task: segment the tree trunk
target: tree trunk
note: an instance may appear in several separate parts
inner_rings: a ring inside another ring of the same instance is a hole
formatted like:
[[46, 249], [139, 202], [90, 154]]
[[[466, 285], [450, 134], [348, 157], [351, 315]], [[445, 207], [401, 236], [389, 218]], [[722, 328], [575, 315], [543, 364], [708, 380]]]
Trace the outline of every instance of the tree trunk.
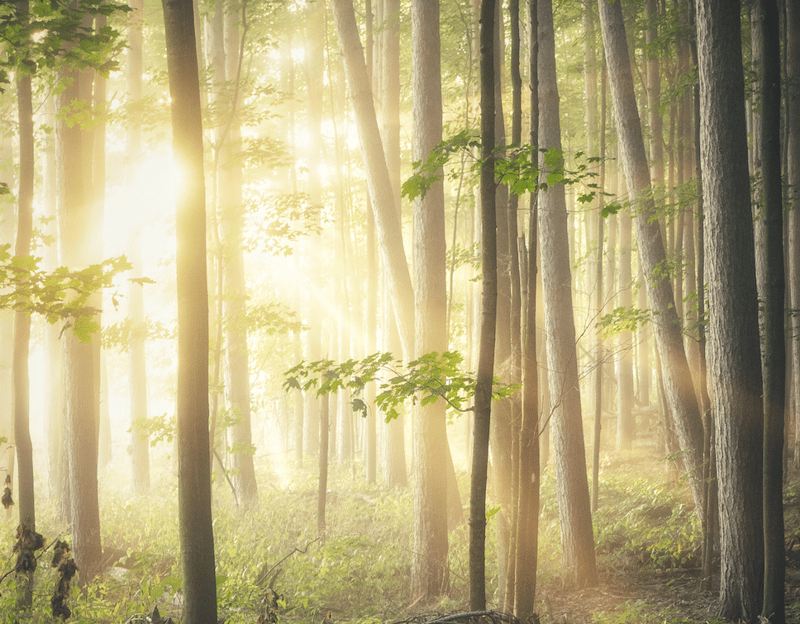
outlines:
[[[516, 544], [514, 614], [522, 621], [533, 620], [538, 566], [538, 540], [540, 475], [539, 438], [540, 432], [536, 327], [537, 238], [538, 205], [536, 192], [530, 195], [529, 234], [527, 254], [526, 291], [523, 324], [523, 389], [522, 422], [520, 429], [519, 472], [519, 489]], [[529, 61], [530, 75], [530, 104], [531, 116], [530, 145], [538, 148], [538, 0], [532, 0], [527, 4], [530, 29]], [[534, 150], [533, 157], [538, 159], [538, 151]]]
[[681, 328], [669, 280], [656, 272], [666, 259], [659, 223], [651, 218], [656, 207], [653, 196], [648, 190], [651, 186], [650, 177], [634, 92], [620, 1], [610, 2], [599, 0], [600, 16], [608, 66], [620, 148], [632, 205], [636, 210], [635, 223], [640, 261], [647, 284], [649, 304], [654, 315], [653, 326], [659, 353], [667, 402], [675, 424], [697, 511], [702, 518], [703, 500], [703, 483], [696, 476], [702, 465], [702, 424], [683, 345]]
[[184, 594], [183, 620], [195, 624], [217, 624], [217, 610], [214, 547], [211, 507], [208, 382], [209, 347], [206, 254], [206, 222], [201, 105], [192, 2], [188, 0], [163, 0], [172, 119], [174, 157], [184, 165], [184, 183], [176, 205], [178, 335], [177, 419], [178, 425], [179, 520]]
[[[18, 468], [18, 484], [19, 526], [29, 531], [32, 536], [36, 529], [33, 451], [30, 430], [30, 395], [29, 360], [31, 316], [25, 311], [19, 308], [14, 314], [13, 351], [13, 384], [14, 430]], [[34, 183], [34, 144], [32, 82], [31, 76], [23, 73], [17, 79], [17, 90], [19, 133], [19, 175], [17, 229], [15, 256], [24, 257], [31, 255]], [[25, 573], [24, 587], [17, 605], [28, 610], [33, 604], [33, 569]], [[21, 0], [16, 3], [16, 11], [27, 21], [29, 1]]]
[[[800, 188], [800, 6], [789, 1], [786, 5], [787, 57], [787, 92], [788, 154], [787, 185], [791, 188]], [[790, 201], [790, 208], [787, 214], [789, 233], [789, 278], [791, 307], [796, 310], [800, 307], [800, 195], [794, 193]], [[800, 342], [792, 339], [792, 369], [794, 373], [792, 380], [794, 391], [795, 436], [794, 461], [795, 467], [800, 465]], [[800, 316], [793, 314], [789, 320], [792, 336], [796, 338], [800, 333]]]
[[[568, 252], [567, 212], [563, 185], [554, 185], [540, 193], [541, 208], [538, 221], [542, 259], [542, 271], [550, 394], [553, 405], [554, 464], [556, 473], [561, 533], [562, 563], [570, 583], [580, 587], [596, 585], [597, 579], [581, 411], [572, 294], [572, 281]], [[562, 150], [559, 114], [559, 97], [557, 88], [552, 3], [548, 0], [538, 2], [540, 52], [538, 61], [540, 113], [539, 122], [539, 142], [542, 149]]]
[[409, 354], [413, 353], [414, 335], [413, 323], [414, 295], [404, 249], [398, 206], [394, 196], [379, 131], [361, 43], [356, 23], [352, 0], [331, 0], [341, 49], [352, 100], [372, 204], [375, 209], [375, 216], [380, 248], [390, 284], [390, 290], [405, 357], [409, 360]]
[[[512, 193], [509, 198], [507, 217], [509, 271], [510, 292], [509, 297], [510, 366], [509, 382], [517, 384], [522, 383], [522, 311], [520, 265], [520, 259], [518, 245], [518, 215], [519, 195]], [[506, 575], [506, 584], [503, 594], [503, 608], [507, 611], [513, 610], [516, 560], [515, 548], [519, 479], [519, 453], [521, 413], [521, 398], [516, 394], [509, 399], [510, 419], [508, 428], [511, 447], [510, 460], [510, 490], [508, 494], [509, 502], [505, 504], [509, 509], [506, 513], [509, 530], [509, 540], [507, 560], [500, 565], [505, 565]], [[509, 16], [511, 36], [511, 58], [510, 69], [512, 88], [512, 117], [511, 144], [522, 145], [522, 81], [520, 69], [520, 17], [519, 0], [510, 0], [509, 5]]]
[[246, 299], [243, 233], [245, 214], [242, 192], [241, 152], [242, 146], [239, 116], [238, 94], [241, 87], [240, 64], [240, 35], [238, 3], [231, 2], [226, 8], [224, 18], [224, 36], [225, 79], [233, 93], [230, 97], [231, 104], [226, 116], [227, 132], [220, 147], [219, 196], [221, 212], [220, 221], [226, 260], [224, 282], [226, 341], [226, 355], [229, 389], [229, 407], [235, 413], [236, 423], [231, 427], [230, 434], [235, 485], [241, 501], [250, 505], [257, 500], [257, 487], [254, 468], [251, 425], [249, 355], [247, 342]]
[[486, 517], [485, 511], [492, 387], [497, 305], [497, 260], [494, 165], [493, 150], [495, 143], [495, 111], [494, 42], [495, 0], [482, 0], [480, 30], [481, 138], [480, 192], [482, 257], [482, 290], [480, 339], [474, 405], [474, 418], [470, 508], [470, 536], [469, 559], [470, 581], [470, 609], [474, 611], [484, 610], [486, 605], [485, 561]]
[[762, 261], [763, 270], [764, 368], [763, 393], [764, 401], [764, 453], [763, 457], [764, 535], [764, 594], [762, 616], [774, 624], [785, 624], [785, 576], [783, 478], [784, 414], [786, 389], [785, 316], [784, 296], [785, 288], [783, 242], [783, 206], [781, 174], [781, 146], [780, 137], [781, 115], [781, 88], [779, 16], [777, 0], [759, 0], [757, 4], [762, 47], [761, 62], [761, 152], [760, 159], [762, 167], [765, 256]]
[[[35, 511], [33, 453], [29, 424], [30, 400], [29, 375], [28, 369], [31, 319], [29, 313], [19, 309], [14, 312], [13, 377], [14, 432], [18, 465], [18, 483], [19, 525], [28, 528], [31, 532], [35, 531]], [[22, 74], [17, 81], [17, 89], [19, 132], [19, 180], [16, 245], [14, 254], [18, 257], [29, 256], [31, 252], [34, 182], [34, 145], [32, 83], [31, 76]], [[23, 16], [27, 16], [30, 3], [24, 0], [16, 3], [16, 11]], [[30, 607], [30, 600], [26, 600], [26, 605]]]
[[330, 421], [329, 414], [330, 395], [325, 394], [320, 397], [320, 416], [319, 423], [320, 427], [319, 432], [320, 450], [318, 458], [318, 489], [317, 512], [317, 532], [319, 537], [324, 541], [326, 536], [326, 514], [329, 450], [329, 431]]
[[[44, 378], [45, 388], [44, 412], [47, 424], [48, 440], [48, 487], [50, 496], [56, 503], [56, 515], [59, 520], [66, 520], [65, 497], [62, 492], [65, 488], [64, 459], [65, 447], [64, 378], [62, 350], [59, 327], [48, 325], [45, 335], [45, 350], [46, 354]], [[56, 142], [54, 133], [45, 136], [44, 155], [44, 187], [45, 215], [52, 220], [44, 229], [45, 233], [56, 239], [58, 235], [57, 230], [57, 189]], [[48, 245], [44, 251], [43, 264], [46, 270], [54, 270], [59, 264], [57, 245]], [[56, 120], [56, 95], [50, 95], [45, 102], [45, 114], [49, 123], [55, 126]]]
[[709, 285], [709, 384], [715, 418], [721, 545], [720, 614], [727, 619], [754, 623], [761, 611], [763, 574], [762, 467], [763, 411], [753, 234], [748, 171], [739, 3], [720, 0], [697, 0], [698, 52], [702, 118], [701, 141], [705, 218], [704, 231], [706, 266], [706, 281]]
[[[146, 494], [150, 489], [149, 436], [144, 424], [148, 416], [147, 405], [147, 387], [145, 347], [146, 329], [144, 311], [143, 285], [131, 282], [129, 288], [129, 313], [131, 321], [130, 365], [130, 407], [131, 429], [132, 491], [138, 495]], [[143, 0], [130, 0], [131, 11], [128, 18], [128, 66], [127, 81], [128, 97], [135, 110], [141, 105], [142, 77], [143, 11]], [[141, 127], [139, 115], [132, 115], [128, 125], [127, 140], [127, 153], [129, 161], [129, 193], [137, 192], [133, 187], [138, 176], [136, 172], [141, 160]], [[141, 277], [141, 249], [140, 242], [141, 228], [133, 226], [128, 253], [135, 277]]]
[[[634, 392], [633, 383], [633, 333], [629, 331], [621, 331], [618, 343], [619, 351], [617, 365], [618, 395], [618, 415], [616, 445], [617, 450], [628, 450], [632, 448], [635, 431], [635, 425], [633, 409]], [[629, 211], [624, 211], [619, 214], [619, 231], [620, 235], [618, 261], [618, 306], [629, 309], [633, 306], [632, 251], [632, 219]]]
[[[415, 406], [414, 444], [415, 448], [415, 555], [413, 584], [416, 593], [427, 599], [446, 593], [448, 584], [447, 554], [448, 550], [447, 527], [446, 404], [438, 400], [433, 404]], [[445, 223], [443, 183], [439, 182], [431, 187], [424, 197], [416, 198], [414, 204], [414, 253], [416, 308], [416, 355], [447, 351], [446, 304]], [[411, 7], [413, 108], [413, 160], [424, 161], [431, 150], [442, 140], [442, 109], [439, 30], [439, 4], [437, 0], [413, 0]]]
[[[102, 554], [97, 486], [98, 430], [97, 398], [99, 390], [95, 384], [96, 362], [92, 343], [100, 338], [92, 335], [90, 343], [82, 343], [71, 331], [63, 335], [65, 355], [66, 414], [66, 447], [70, 508], [74, 546], [74, 558], [81, 572], [80, 578], [81, 584], [87, 584], [98, 573]], [[63, 264], [73, 269], [84, 268], [96, 259], [90, 253], [95, 247], [96, 236], [90, 208], [91, 196], [91, 133], [76, 125], [70, 126], [64, 118], [57, 121], [58, 152], [61, 207], [59, 221]], [[62, 111], [76, 100], [91, 101], [91, 83], [87, 83], [86, 76], [74, 70], [62, 69], [61, 74], [71, 82], [60, 95], [59, 107]]]

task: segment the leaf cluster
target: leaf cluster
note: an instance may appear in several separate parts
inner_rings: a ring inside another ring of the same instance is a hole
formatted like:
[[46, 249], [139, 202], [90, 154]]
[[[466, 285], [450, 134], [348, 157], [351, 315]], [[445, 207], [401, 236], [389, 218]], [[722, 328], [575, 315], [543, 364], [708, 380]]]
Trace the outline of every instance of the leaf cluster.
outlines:
[[645, 324], [651, 320], [652, 315], [649, 309], [642, 310], [634, 306], [628, 307], [617, 307], [609, 313], [602, 316], [597, 324], [602, 330], [603, 337], [608, 338], [617, 335], [624, 331], [634, 332], [639, 327]]
[[0, 40], [5, 41], [5, 58], [0, 59], [0, 92], [3, 85], [9, 82], [9, 71], [23, 72], [32, 75], [41, 69], [57, 69], [64, 66], [80, 69], [91, 67], [107, 76], [119, 63], [112, 57], [124, 47], [119, 32], [109, 26], [94, 30], [88, 18], [111, 15], [118, 11], [129, 11], [127, 4], [104, 0], [80, 0], [75, 7], [65, 0], [31, 0], [28, 13], [23, 14], [16, 3], [9, 2], [0, 4]]
[[148, 318], [141, 324], [134, 327], [131, 319], [127, 318], [120, 322], [103, 326], [102, 331], [103, 348], [115, 348], [126, 353], [133, 342], [138, 341], [161, 339], [170, 340], [176, 339], [177, 333], [175, 326], [168, 326], [162, 322]]
[[[474, 375], [462, 371], [463, 357], [459, 352], [454, 351], [442, 353], [431, 352], [404, 365], [402, 361], [394, 359], [391, 353], [375, 353], [361, 360], [352, 360], [338, 364], [329, 359], [308, 363], [302, 362], [286, 372], [284, 386], [286, 390], [295, 389], [306, 391], [316, 389], [317, 397], [347, 389], [352, 391], [354, 396], [351, 402], [354, 411], [367, 415], [368, 405], [360, 396], [367, 383], [376, 382], [379, 388], [374, 403], [384, 413], [387, 422], [399, 416], [398, 407], [408, 399], [415, 403], [419, 400], [422, 406], [435, 403], [440, 397], [452, 408], [461, 413], [473, 409], [465, 406], [474, 394], [476, 382]], [[519, 384], [505, 384], [495, 379], [493, 398], [507, 398], [519, 388]]]
[[[72, 327], [75, 335], [83, 342], [89, 342], [91, 334], [100, 329], [95, 317], [99, 310], [88, 305], [89, 298], [103, 288], [111, 286], [113, 278], [122, 271], [132, 268], [124, 256], [115, 257], [77, 271], [64, 267], [59, 267], [49, 273], [40, 267], [41, 258], [33, 256], [11, 256], [10, 244], [0, 245], [0, 309], [21, 310], [28, 314], [41, 314], [51, 325], [65, 320], [64, 329]], [[115, 294], [113, 300], [116, 306], [117, 298]]]
[[[592, 156], [588, 157], [581, 151], [575, 153], [576, 164], [572, 170], [565, 167], [564, 151], [553, 148], [539, 148], [532, 145], [499, 145], [493, 151], [496, 183], [508, 185], [513, 194], [520, 195], [544, 191], [557, 184], [568, 186], [581, 185], [585, 188], [577, 197], [579, 204], [591, 203], [599, 191], [598, 185], [592, 181], [598, 174], [590, 169], [592, 164], [599, 162], [599, 157]], [[481, 140], [469, 130], [463, 130], [444, 140], [431, 150], [425, 161], [413, 162], [414, 173], [402, 184], [402, 195], [410, 200], [424, 196], [432, 186], [445, 178], [444, 168], [455, 154], [465, 154], [474, 159], [472, 170], [477, 171], [483, 162], [473, 156], [481, 148]], [[448, 176], [453, 180], [460, 175], [460, 169], [455, 168]]]
[[306, 193], [288, 194], [277, 194], [249, 187], [246, 201], [248, 214], [248, 233], [243, 247], [248, 251], [268, 252], [274, 255], [289, 256], [292, 252], [292, 243], [304, 236], [321, 233], [322, 229], [322, 206], [312, 203]]

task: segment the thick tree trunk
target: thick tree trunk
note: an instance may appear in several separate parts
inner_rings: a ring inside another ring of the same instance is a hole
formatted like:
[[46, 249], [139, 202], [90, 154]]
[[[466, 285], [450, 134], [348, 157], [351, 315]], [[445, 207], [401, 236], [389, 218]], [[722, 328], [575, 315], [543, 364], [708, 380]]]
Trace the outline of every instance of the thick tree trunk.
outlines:
[[[74, 334], [68, 332], [64, 335], [66, 402], [66, 447], [70, 510], [76, 563], [81, 571], [80, 580], [83, 585], [88, 582], [98, 573], [102, 554], [97, 486], [98, 430], [98, 388], [95, 383], [95, 369], [97, 365], [92, 344], [80, 342]], [[59, 224], [63, 264], [74, 269], [87, 267], [94, 259], [91, 254], [96, 238], [90, 209], [91, 195], [91, 133], [60, 119], [57, 123], [58, 159], [61, 205]], [[61, 74], [72, 81], [59, 97], [59, 109], [73, 104], [75, 100], [90, 101], [91, 84], [77, 72], [63, 69]], [[92, 343], [100, 339], [96, 336], [91, 336]]]
[[702, 517], [703, 501], [703, 482], [698, 477], [702, 464], [702, 424], [683, 345], [683, 337], [672, 290], [668, 279], [657, 274], [666, 257], [659, 224], [651, 218], [655, 208], [650, 177], [634, 92], [622, 13], [619, 1], [598, 0], [621, 154], [627, 180], [631, 203], [636, 209], [635, 223], [640, 261], [647, 284], [649, 303], [654, 315], [653, 326], [659, 353], [667, 402], [677, 433], [698, 514]]
[[214, 546], [211, 510], [208, 381], [209, 346], [206, 253], [206, 222], [202, 123], [199, 80], [195, 42], [192, 0], [163, 0], [175, 159], [184, 165], [184, 183], [176, 205], [178, 334], [177, 420], [178, 424], [179, 521], [184, 593], [183, 620], [195, 624], [217, 624], [217, 610]]
[[[446, 402], [438, 400], [426, 406], [416, 405], [414, 435], [415, 459], [415, 555], [413, 584], [417, 593], [427, 599], [446, 593], [448, 582], [447, 555], [448, 549], [447, 526]], [[444, 190], [441, 182], [430, 188], [423, 198], [417, 198], [414, 203], [414, 254], [416, 305], [416, 355], [446, 351], [448, 344], [446, 322], [446, 284]], [[413, 157], [415, 161], [424, 161], [431, 150], [442, 140], [442, 110], [438, 0], [413, 0], [411, 8], [413, 111]]]
[[698, 51], [701, 104], [701, 143], [705, 216], [704, 230], [706, 266], [706, 281], [709, 285], [709, 385], [714, 410], [721, 540], [720, 612], [727, 619], [755, 622], [762, 608], [763, 535], [762, 530], [762, 466], [763, 412], [754, 249], [747, 153], [739, 3], [723, 0], [697, 0]]

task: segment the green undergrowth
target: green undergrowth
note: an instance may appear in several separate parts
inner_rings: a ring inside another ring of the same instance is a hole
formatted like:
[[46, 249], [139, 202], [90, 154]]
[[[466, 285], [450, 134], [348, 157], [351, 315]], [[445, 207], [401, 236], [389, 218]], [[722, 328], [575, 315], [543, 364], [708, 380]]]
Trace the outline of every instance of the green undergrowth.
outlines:
[[686, 501], [684, 492], [662, 482], [654, 483], [648, 478], [624, 478], [608, 475], [600, 485], [602, 494], [600, 504], [593, 517], [595, 525], [595, 539], [598, 556], [602, 556], [607, 565], [627, 567], [646, 567], [663, 570], [674, 568], [698, 568], [701, 563], [702, 535], [699, 520], [693, 506]]
[[[229, 624], [255, 624], [260, 615], [274, 609], [280, 624], [318, 624], [329, 611], [334, 622], [369, 624], [402, 620], [422, 611], [444, 613], [468, 609], [468, 478], [458, 475], [466, 517], [449, 535], [450, 593], [437, 604], [418, 604], [410, 584], [414, 545], [412, 491], [388, 491], [381, 485], [368, 485], [359, 469], [332, 467], [329, 482], [326, 538], [321, 540], [316, 532], [317, 489], [316, 470], [311, 467], [279, 476], [266, 471], [259, 474], [259, 502], [253, 506], [236, 507], [225, 479], [214, 479], [214, 525], [219, 616]], [[179, 620], [182, 596], [174, 464], [170, 458], [155, 469], [150, 494], [134, 498], [126, 484], [128, 466], [106, 469], [101, 478], [101, 522], [108, 567], [83, 593], [74, 587], [68, 602], [73, 614], [69, 621], [90, 624], [119, 624], [140, 622], [156, 605], [163, 616]], [[641, 470], [635, 457], [627, 464], [617, 461], [604, 467], [600, 484], [600, 506], [593, 519], [601, 583], [609, 571], [630, 575], [667, 570], [678, 574], [699, 564], [700, 531], [685, 485], [666, 486], [663, 472]], [[55, 538], [73, 540], [56, 521], [53, 506], [44, 495], [38, 501], [38, 529], [44, 536], [47, 548], [40, 554], [35, 579], [33, 610], [19, 614], [13, 571], [0, 582], [0, 622], [50, 622], [50, 599], [59, 577], [50, 566]], [[549, 591], [568, 592], [563, 585], [556, 483], [550, 466], [542, 476], [538, 586], [540, 599]], [[649, 604], [646, 597], [638, 597], [593, 609], [591, 618], [597, 624], [653, 623], [682, 624], [688, 621], [679, 610]], [[489, 608], [499, 608], [496, 529], [501, 513], [489, 518], [487, 536], [487, 595]], [[14, 517], [0, 524], [0, 563], [3, 573], [13, 570]], [[787, 535], [800, 527], [800, 486], [787, 487]], [[538, 607], [544, 624], [570, 621], [551, 617], [544, 602]]]

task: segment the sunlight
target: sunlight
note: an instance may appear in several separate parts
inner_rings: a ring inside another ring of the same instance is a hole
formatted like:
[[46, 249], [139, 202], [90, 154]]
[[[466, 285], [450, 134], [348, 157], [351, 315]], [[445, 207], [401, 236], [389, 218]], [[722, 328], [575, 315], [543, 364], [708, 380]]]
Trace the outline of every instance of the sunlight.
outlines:
[[174, 235], [166, 233], [164, 225], [165, 220], [171, 221], [174, 214], [177, 191], [179, 184], [179, 172], [168, 150], [152, 152], [144, 157], [137, 170], [131, 177], [130, 182], [122, 184], [110, 190], [108, 204], [111, 208], [105, 221], [104, 242], [106, 255], [123, 253], [127, 250], [133, 234], [147, 228], [147, 234], [142, 241], [142, 260], [144, 265], [155, 262], [164, 255], [165, 250], [174, 247]]

